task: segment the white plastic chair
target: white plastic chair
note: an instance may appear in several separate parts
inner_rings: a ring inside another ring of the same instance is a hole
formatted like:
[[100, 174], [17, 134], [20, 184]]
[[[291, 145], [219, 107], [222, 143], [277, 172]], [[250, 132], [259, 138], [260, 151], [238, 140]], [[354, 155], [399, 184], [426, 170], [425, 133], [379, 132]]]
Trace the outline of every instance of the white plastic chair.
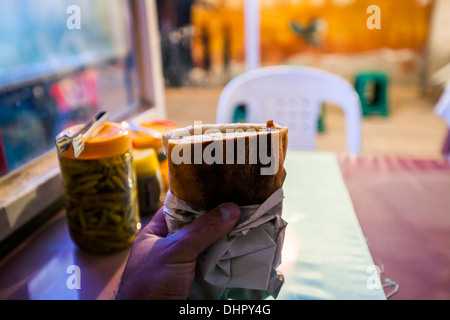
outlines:
[[435, 114], [442, 118], [446, 123], [449, 129], [450, 127], [450, 81], [446, 86], [441, 96], [434, 109]]
[[434, 113], [440, 117], [446, 122], [448, 130], [442, 149], [442, 153], [450, 160], [450, 82], [448, 82], [441, 96], [434, 109]]
[[347, 140], [347, 149], [349, 154], [359, 154], [361, 149], [361, 107], [359, 97], [353, 87], [341, 77], [325, 71], [309, 67], [291, 66], [274, 66], [255, 69], [242, 74], [231, 80], [225, 87], [219, 99], [216, 119], [218, 123], [227, 123], [232, 122], [235, 106], [242, 104], [246, 107], [246, 122], [263, 123], [270, 118], [282, 125], [289, 127], [289, 148], [305, 150], [314, 150], [320, 106], [325, 102], [332, 103], [342, 108], [345, 117]]

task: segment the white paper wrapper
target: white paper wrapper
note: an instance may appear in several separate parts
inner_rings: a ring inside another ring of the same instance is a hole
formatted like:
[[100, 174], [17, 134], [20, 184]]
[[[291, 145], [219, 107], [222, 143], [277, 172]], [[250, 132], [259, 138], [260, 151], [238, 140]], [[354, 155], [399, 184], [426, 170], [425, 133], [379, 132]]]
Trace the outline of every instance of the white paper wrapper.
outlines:
[[[276, 298], [284, 280], [282, 275], [275, 270], [281, 262], [281, 252], [284, 240], [285, 228], [287, 223], [281, 218], [283, 197], [283, 191], [281, 187], [269, 197], [262, 205], [242, 206], [242, 217], [233, 231], [225, 238], [215, 243], [199, 256], [197, 263], [197, 274], [190, 295], [189, 299], [264, 299], [270, 296]], [[177, 198], [168, 191], [164, 205], [164, 212], [170, 233], [175, 233], [201, 215], [206, 211]]]

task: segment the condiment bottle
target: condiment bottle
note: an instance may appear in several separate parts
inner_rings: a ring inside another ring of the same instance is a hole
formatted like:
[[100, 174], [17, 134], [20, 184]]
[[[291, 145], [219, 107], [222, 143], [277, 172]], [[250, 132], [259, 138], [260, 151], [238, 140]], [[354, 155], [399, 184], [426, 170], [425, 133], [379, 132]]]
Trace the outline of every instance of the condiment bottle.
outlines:
[[150, 216], [154, 215], [158, 209], [162, 207], [165, 195], [165, 190], [160, 170], [158, 158], [155, 149], [151, 148], [144, 149], [134, 149], [134, 164], [136, 172], [139, 207], [141, 217]]
[[[111, 253], [127, 248], [134, 240], [141, 226], [138, 208], [131, 138], [127, 126], [116, 123], [106, 122], [88, 138], [84, 142], [84, 149], [79, 156], [75, 158], [72, 144], [59, 158], [62, 176], [68, 225], [71, 237], [78, 247], [87, 251], [99, 253]], [[62, 131], [59, 136], [76, 132], [81, 126], [75, 126]]]
[[[151, 148], [155, 149], [160, 163], [160, 170], [162, 177], [164, 185], [165, 191], [169, 190], [168, 171], [168, 161], [163, 149], [161, 139], [157, 139], [146, 133], [141, 131], [132, 131], [132, 141], [134, 149], [142, 149]], [[147, 127], [156, 131], [162, 134], [171, 130], [177, 128], [176, 124], [168, 120], [155, 120], [146, 122], [141, 122], [138, 124], [142, 127]]]

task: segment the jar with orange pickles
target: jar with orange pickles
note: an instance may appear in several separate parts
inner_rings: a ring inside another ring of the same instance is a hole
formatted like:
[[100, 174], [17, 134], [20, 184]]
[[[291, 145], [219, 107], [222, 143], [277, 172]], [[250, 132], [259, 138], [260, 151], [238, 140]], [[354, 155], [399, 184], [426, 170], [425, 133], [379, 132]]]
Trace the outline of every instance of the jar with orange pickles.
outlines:
[[[133, 151], [130, 132], [125, 124], [107, 122], [94, 133], [84, 141], [84, 149], [79, 156], [75, 158], [72, 145], [59, 158], [65, 197], [65, 206], [70, 234], [72, 239], [77, 246], [89, 252], [102, 253], [113, 253], [127, 248], [134, 240], [141, 227], [140, 217], [138, 209], [135, 175], [133, 163]], [[75, 126], [62, 131], [60, 135], [69, 134], [78, 130], [81, 126]]]

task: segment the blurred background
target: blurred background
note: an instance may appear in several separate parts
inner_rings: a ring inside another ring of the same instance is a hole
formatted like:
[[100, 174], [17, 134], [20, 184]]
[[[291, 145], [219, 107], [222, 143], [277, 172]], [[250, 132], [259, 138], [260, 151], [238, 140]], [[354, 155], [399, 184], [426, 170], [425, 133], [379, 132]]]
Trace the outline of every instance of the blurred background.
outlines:
[[[450, 57], [450, 0], [260, 0], [260, 66], [281, 65], [298, 65], [316, 67], [338, 74], [353, 84], [360, 75], [376, 75], [382, 77], [384, 86], [372, 87], [361, 95], [374, 99], [381, 94], [386, 97], [384, 113], [365, 115], [362, 124], [362, 154], [374, 154], [428, 158], [441, 158], [443, 144], [447, 134], [447, 125], [433, 111], [450, 75], [449, 67]], [[55, 135], [69, 125], [87, 120], [98, 110], [109, 110], [115, 116], [125, 114], [139, 105], [141, 87], [134, 29], [134, 15], [127, 0], [1, 0], [0, 6], [0, 173], [5, 174], [20, 167], [53, 148]], [[245, 58], [245, 22], [247, 18], [243, 0], [156, 0], [161, 63], [167, 118], [180, 126], [190, 125], [194, 121], [215, 122], [218, 99], [226, 83], [248, 69]], [[345, 126], [342, 110], [332, 105], [326, 105], [316, 143], [316, 149], [336, 152], [345, 152]], [[82, 24], [80, 30], [72, 30], [65, 26], [71, 13], [65, 9], [74, 4], [81, 8]], [[379, 10], [379, 28], [374, 27], [374, 13], [366, 9], [375, 4]]]
[[[357, 77], [368, 73], [379, 74], [385, 79], [386, 114], [365, 116], [362, 125], [362, 153], [368, 155], [382, 155], [442, 158], [442, 146], [448, 131], [445, 122], [432, 112], [449, 77], [446, 67], [450, 59], [450, 30], [449, 25], [450, 1], [414, 0], [391, 1], [387, 0], [260, 0], [260, 66], [280, 65], [301, 65], [319, 68], [338, 74], [354, 85]], [[186, 1], [161, 1], [159, 8], [168, 116], [181, 125], [191, 124], [194, 119], [208, 122], [215, 121], [215, 108], [224, 84], [237, 75], [246, 71], [245, 54], [245, 10], [244, 1], [203, 0], [190, 2], [190, 15], [186, 15]], [[345, 126], [342, 110], [330, 104], [326, 109], [316, 143], [316, 149], [337, 152], [345, 151]], [[380, 13], [380, 29], [370, 29], [367, 25], [372, 14], [367, 12], [367, 8], [372, 5], [378, 6]]]

